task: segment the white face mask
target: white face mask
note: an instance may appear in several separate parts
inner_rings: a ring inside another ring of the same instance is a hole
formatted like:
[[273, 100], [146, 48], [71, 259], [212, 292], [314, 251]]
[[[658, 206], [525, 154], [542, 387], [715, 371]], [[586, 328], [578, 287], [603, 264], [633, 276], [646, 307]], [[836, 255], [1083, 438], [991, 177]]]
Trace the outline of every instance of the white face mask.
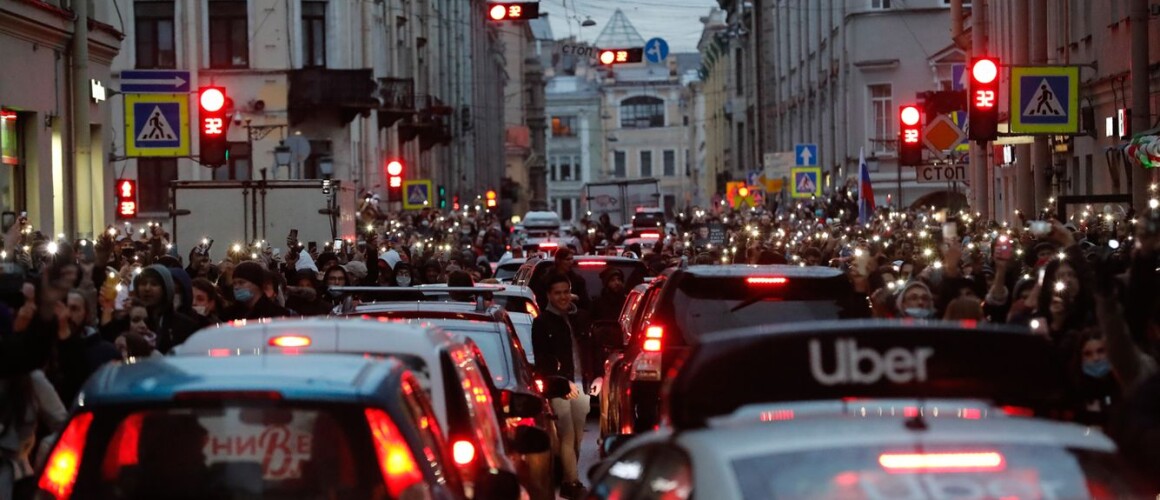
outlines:
[[922, 308], [905, 308], [905, 314], [910, 317], [920, 319], [926, 319], [934, 316], [934, 310], [930, 309]]
[[206, 316], [206, 310], [207, 310], [206, 306], [192, 306], [193, 311], [200, 316]]
[[408, 275], [404, 276], [396, 276], [396, 280], [399, 286], [403, 286], [405, 287], [411, 285], [411, 277]]

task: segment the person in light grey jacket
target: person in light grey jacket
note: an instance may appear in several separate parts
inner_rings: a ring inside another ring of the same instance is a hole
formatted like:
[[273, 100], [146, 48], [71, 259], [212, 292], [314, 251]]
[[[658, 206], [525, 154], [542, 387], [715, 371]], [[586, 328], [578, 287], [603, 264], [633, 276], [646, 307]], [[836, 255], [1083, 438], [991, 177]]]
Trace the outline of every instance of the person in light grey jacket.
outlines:
[[33, 456], [37, 433], [40, 428], [51, 434], [59, 431], [67, 418], [67, 411], [52, 385], [42, 370], [35, 370], [26, 374], [0, 379], [0, 499], [13, 498], [16, 485], [23, 480], [31, 481], [34, 475]]

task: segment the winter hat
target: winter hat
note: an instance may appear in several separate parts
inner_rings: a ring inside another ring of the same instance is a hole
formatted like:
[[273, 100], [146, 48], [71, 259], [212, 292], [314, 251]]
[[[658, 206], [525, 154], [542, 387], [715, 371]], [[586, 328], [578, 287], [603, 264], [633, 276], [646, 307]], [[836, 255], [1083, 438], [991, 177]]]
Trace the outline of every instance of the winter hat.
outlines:
[[[912, 287], [923, 287], [928, 293], [932, 293], [928, 285], [918, 280], [911, 280], [904, 285], [898, 292], [895, 298], [895, 306], [897, 311], [903, 311], [903, 302], [906, 294]], [[933, 293], [932, 298], [933, 300]]]
[[240, 278], [250, 282], [260, 287], [264, 286], [267, 280], [267, 274], [265, 269], [258, 263], [251, 261], [247, 261], [239, 264], [235, 267], [233, 275], [235, 280]]
[[384, 255], [380, 256], [380, 260], [384, 262], [393, 270], [395, 266], [401, 259], [400, 255], [397, 251], [392, 249], [385, 253]]
[[353, 282], [360, 282], [366, 278], [368, 274], [368, 270], [366, 264], [360, 261], [352, 261], [342, 266], [347, 272]]

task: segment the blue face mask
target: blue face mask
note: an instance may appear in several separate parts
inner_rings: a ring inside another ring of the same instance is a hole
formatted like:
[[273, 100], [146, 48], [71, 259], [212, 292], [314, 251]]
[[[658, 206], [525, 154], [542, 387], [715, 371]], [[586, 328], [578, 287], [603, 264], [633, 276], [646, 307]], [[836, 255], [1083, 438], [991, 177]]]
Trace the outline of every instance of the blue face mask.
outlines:
[[234, 297], [236, 301], [240, 303], [247, 304], [251, 301], [254, 296], [253, 292], [247, 288], [234, 288]]
[[1087, 362], [1083, 362], [1082, 369], [1085, 375], [1094, 378], [1102, 378], [1108, 374], [1112, 368], [1109, 361], [1106, 358], [1095, 361]]

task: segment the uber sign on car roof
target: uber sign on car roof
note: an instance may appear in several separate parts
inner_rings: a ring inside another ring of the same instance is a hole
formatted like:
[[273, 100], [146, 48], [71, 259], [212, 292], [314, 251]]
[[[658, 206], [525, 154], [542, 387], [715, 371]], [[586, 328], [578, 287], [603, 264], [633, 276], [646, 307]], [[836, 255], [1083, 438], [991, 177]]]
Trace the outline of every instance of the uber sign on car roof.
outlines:
[[753, 327], [710, 336], [693, 349], [670, 384], [667, 409], [673, 426], [678, 429], [704, 426], [710, 417], [727, 415], [748, 404], [852, 398], [973, 398], [1042, 411], [1060, 409], [1064, 393], [1062, 369], [1055, 360], [1049, 340], [1023, 329], [991, 327], [977, 329], [973, 323], [893, 321], [836, 321], [821, 324]]

